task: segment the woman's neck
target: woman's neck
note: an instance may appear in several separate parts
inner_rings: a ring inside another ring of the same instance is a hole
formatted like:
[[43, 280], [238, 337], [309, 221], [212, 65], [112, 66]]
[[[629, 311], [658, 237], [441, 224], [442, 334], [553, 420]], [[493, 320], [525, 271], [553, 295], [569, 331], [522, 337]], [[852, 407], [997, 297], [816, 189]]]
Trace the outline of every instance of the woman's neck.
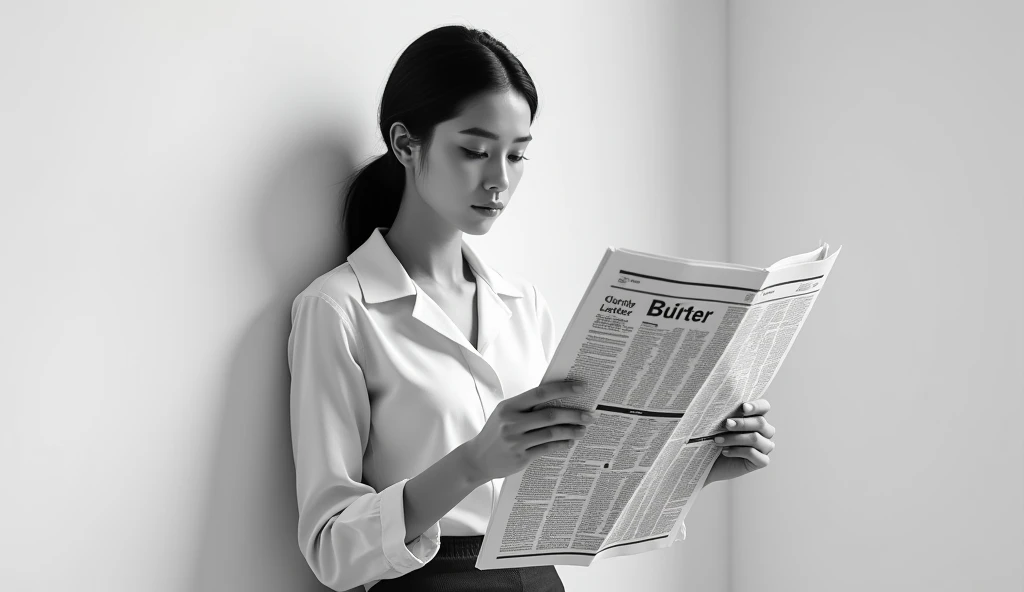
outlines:
[[[418, 283], [427, 284], [449, 289], [457, 289], [474, 280], [470, 269], [462, 254], [462, 231], [450, 227], [442, 229], [440, 224], [429, 224], [430, 216], [437, 217], [433, 211], [417, 216], [413, 215], [407, 210], [401, 208], [395, 220], [387, 230], [383, 231], [385, 240], [412, 279]], [[403, 199], [403, 206], [410, 201]]]

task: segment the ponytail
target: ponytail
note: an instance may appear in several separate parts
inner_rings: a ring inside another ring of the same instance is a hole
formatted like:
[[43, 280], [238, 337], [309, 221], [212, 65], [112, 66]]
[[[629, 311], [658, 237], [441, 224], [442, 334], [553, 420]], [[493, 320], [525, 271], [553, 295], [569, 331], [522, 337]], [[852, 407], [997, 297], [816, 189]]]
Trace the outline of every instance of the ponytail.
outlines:
[[346, 207], [343, 216], [346, 256], [357, 248], [370, 237], [376, 227], [389, 227], [396, 218], [405, 186], [405, 168], [390, 151], [377, 157], [356, 171], [351, 177], [345, 200]]

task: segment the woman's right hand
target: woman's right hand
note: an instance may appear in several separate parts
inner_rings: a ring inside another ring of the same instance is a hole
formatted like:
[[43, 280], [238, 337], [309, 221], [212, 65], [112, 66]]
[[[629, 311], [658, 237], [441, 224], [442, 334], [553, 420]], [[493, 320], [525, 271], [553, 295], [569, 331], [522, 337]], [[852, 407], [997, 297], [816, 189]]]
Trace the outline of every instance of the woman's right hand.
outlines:
[[498, 403], [479, 434], [465, 443], [471, 477], [475, 483], [483, 483], [519, 472], [533, 459], [551, 452], [570, 448], [584, 434], [585, 428], [593, 420], [584, 418], [585, 410], [552, 406], [539, 409], [533, 407], [552, 400], [584, 392], [585, 383], [578, 381], [555, 381], [546, 383]]

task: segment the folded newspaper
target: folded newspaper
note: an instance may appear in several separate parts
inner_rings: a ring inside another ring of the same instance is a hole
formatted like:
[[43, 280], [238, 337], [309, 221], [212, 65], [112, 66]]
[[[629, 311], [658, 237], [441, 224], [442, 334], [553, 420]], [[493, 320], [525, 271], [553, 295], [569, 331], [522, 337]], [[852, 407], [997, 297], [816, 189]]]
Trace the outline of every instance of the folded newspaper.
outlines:
[[554, 354], [542, 382], [577, 379], [587, 382], [587, 392], [538, 405], [593, 410], [596, 419], [570, 448], [535, 458], [521, 471], [505, 478], [475, 565], [479, 569], [551, 565], [590, 565], [593, 561], [667, 547], [685, 538], [685, 519], [720, 452], [712, 437], [727, 430], [723, 421], [738, 416], [741, 404], [762, 397], [796, 338], [842, 247], [829, 255], [827, 242], [816, 250], [786, 258], [766, 268], [676, 258], [608, 247]]

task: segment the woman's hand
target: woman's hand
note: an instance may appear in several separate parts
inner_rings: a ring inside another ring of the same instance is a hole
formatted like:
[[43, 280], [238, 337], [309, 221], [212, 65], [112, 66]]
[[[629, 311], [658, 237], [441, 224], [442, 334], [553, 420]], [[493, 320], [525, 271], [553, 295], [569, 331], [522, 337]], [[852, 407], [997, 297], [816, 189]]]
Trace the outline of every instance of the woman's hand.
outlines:
[[585, 429], [593, 420], [584, 410], [552, 406], [534, 409], [540, 405], [560, 398], [574, 396], [585, 391], [586, 381], [553, 381], [538, 386], [514, 397], [504, 399], [497, 404], [480, 432], [460, 447], [465, 451], [465, 472], [471, 482], [481, 485], [492, 479], [503, 478], [523, 470], [530, 461], [541, 456], [569, 449], [585, 436]]
[[[715, 437], [715, 441], [722, 449], [706, 479], [705, 484], [732, 479], [767, 466], [769, 462], [768, 454], [774, 449], [775, 443], [770, 440], [775, 434], [775, 428], [763, 417], [770, 409], [770, 404], [764, 398], [743, 404], [740, 408], [743, 416], [726, 420], [726, 427], [731, 433]], [[728, 424], [735, 421], [734, 425]]]

